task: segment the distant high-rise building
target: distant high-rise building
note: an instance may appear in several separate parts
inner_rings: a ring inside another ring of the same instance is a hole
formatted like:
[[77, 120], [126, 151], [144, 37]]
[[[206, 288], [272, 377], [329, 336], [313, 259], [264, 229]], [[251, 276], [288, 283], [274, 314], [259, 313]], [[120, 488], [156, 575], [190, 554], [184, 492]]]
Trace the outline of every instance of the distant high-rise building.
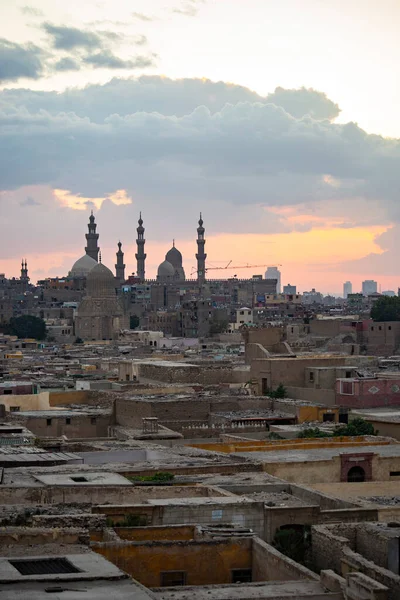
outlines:
[[283, 287], [283, 294], [288, 295], [296, 295], [297, 293], [297, 287], [294, 285], [288, 284], [284, 286]]
[[372, 294], [377, 293], [377, 282], [373, 280], [366, 280], [362, 282], [362, 292], [363, 296], [368, 296]]
[[394, 297], [396, 294], [394, 290], [384, 290], [386, 291], [382, 291], [382, 295], [385, 296]]
[[268, 280], [275, 280], [277, 281], [276, 286], [276, 293], [281, 293], [281, 273], [278, 268], [277, 266], [270, 266], [272, 267], [268, 267], [266, 272], [265, 273], [265, 279]]
[[352, 294], [352, 284], [350, 281], [346, 281], [343, 285], [343, 298], [347, 299], [348, 295], [351, 294]]

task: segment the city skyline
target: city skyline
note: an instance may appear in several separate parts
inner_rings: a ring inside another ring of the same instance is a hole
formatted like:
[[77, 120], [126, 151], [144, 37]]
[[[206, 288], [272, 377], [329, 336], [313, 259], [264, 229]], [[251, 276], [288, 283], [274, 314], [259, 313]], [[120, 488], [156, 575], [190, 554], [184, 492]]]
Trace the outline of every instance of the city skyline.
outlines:
[[207, 232], [208, 264], [282, 264], [282, 285], [292, 282], [301, 292], [313, 288], [339, 295], [347, 279], [357, 292], [365, 279], [375, 279], [384, 291], [399, 289], [397, 252], [400, 127], [397, 117], [400, 87], [394, 76], [400, 52], [395, 24], [400, 13], [400, 5], [392, 0], [372, 3], [304, 0], [301, 12], [293, 0], [284, 0], [278, 5], [260, 0], [216, 2], [212, 0], [136, 1], [135, 12], [122, 1], [85, 2], [84, 7], [72, 0], [67, 11], [61, 3], [37, 0], [29, 5], [0, 5], [0, 151], [1, 158], [0, 211], [3, 226], [1, 271], [18, 277], [21, 256], [27, 257], [31, 279], [66, 275], [71, 264], [82, 254], [87, 213], [94, 208], [104, 263], [113, 268], [118, 240], [122, 241], [128, 274], [135, 270], [135, 229], [140, 209], [145, 216], [148, 254], [147, 271], [153, 278], [174, 237], [183, 255], [185, 271], [190, 274], [195, 266], [195, 226], [197, 213], [203, 211]]

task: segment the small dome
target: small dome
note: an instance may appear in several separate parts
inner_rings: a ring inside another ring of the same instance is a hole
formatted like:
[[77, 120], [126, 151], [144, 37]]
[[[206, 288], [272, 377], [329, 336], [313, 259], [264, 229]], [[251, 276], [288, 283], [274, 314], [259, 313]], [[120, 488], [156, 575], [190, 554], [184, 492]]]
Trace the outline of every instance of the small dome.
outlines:
[[166, 260], [160, 264], [158, 268], [158, 272], [157, 274], [158, 278], [163, 278], [161, 279], [169, 278], [173, 278], [175, 273], [175, 270], [173, 266], [169, 261]]
[[174, 246], [167, 252], [165, 259], [175, 268], [175, 269], [181, 267], [182, 267], [182, 255], [180, 251]]
[[96, 265], [90, 272], [87, 277], [87, 295], [93, 298], [112, 296], [116, 296], [116, 284], [114, 275], [103, 263], [96, 263]]
[[82, 277], [86, 277], [89, 273], [98, 263], [93, 258], [86, 254], [79, 259], [75, 262], [71, 269], [69, 273], [69, 277], [75, 278]]

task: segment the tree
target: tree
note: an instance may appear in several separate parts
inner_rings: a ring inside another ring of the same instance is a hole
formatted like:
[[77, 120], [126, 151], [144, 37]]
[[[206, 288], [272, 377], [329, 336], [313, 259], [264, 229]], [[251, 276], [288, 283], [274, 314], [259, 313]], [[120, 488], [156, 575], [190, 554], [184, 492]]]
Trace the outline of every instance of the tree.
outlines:
[[377, 435], [378, 432], [375, 431], [373, 425], [369, 422], [362, 418], [355, 418], [346, 425], [340, 427], [335, 430], [333, 434], [335, 436], [360, 436]]
[[272, 388], [267, 391], [265, 395], [266, 395], [271, 398], [278, 399], [282, 399], [287, 397], [287, 391], [285, 387], [284, 387], [282, 383], [280, 383], [276, 389], [272, 389]]
[[228, 320], [224, 319], [220, 320], [213, 318], [210, 322], [210, 336], [226, 332], [227, 329], [229, 324]]
[[37, 340], [44, 340], [46, 336], [46, 325], [43, 319], [30, 315], [24, 315], [10, 320], [10, 331], [11, 335], [15, 335], [19, 338], [33, 338]]
[[131, 315], [130, 318], [130, 329], [136, 329], [139, 325], [140, 321], [138, 316], [136, 315]]
[[382, 322], [387, 321], [400, 321], [400, 297], [396, 296], [391, 297], [387, 296], [382, 296], [375, 302], [371, 310], [371, 317], [374, 321], [378, 321]]

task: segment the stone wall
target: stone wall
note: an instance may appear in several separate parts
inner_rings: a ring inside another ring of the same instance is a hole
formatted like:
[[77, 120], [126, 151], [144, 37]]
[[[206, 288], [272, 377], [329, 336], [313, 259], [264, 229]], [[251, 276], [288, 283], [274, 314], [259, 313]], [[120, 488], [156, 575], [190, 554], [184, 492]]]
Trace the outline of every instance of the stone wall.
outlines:
[[[66, 504], [104, 504], [141, 503], [149, 500], [169, 498], [178, 499], [187, 497], [192, 498], [200, 498], [207, 497], [209, 492], [207, 487], [199, 486], [136, 486], [132, 485], [122, 486], [99, 486], [79, 484], [71, 486], [25, 487], [8, 487], [4, 485], [0, 487], [0, 504], [10, 505], [15, 504], [27, 505]], [[213, 488], [211, 493], [218, 496], [218, 491]]]
[[81, 413], [75, 415], [71, 412], [61, 416], [58, 411], [54, 411], [54, 416], [47, 413], [46, 416], [24, 416], [17, 413], [16, 418], [20, 424], [22, 424], [36, 436], [40, 438], [65, 436], [70, 439], [77, 438], [104, 438], [108, 437], [108, 427], [113, 424], [113, 419], [111, 414], [92, 414], [84, 415]]
[[302, 580], [319, 581], [319, 577], [314, 573], [305, 567], [285, 556], [279, 552], [274, 548], [258, 538], [253, 538], [252, 552], [253, 570], [253, 581], [291, 581]]
[[162, 585], [162, 573], [170, 571], [184, 571], [186, 575], [185, 585], [194, 585], [223, 584], [232, 583], [232, 569], [252, 569], [252, 538], [247, 538], [237, 539], [202, 541], [182, 541], [178, 543], [173, 541], [141, 543], [119, 542], [95, 543], [93, 549], [134, 578], [147, 587], [157, 587]]
[[[400, 596], [400, 576], [374, 563], [384, 560], [385, 552], [382, 547], [382, 541], [377, 540], [376, 529], [371, 525], [362, 523], [358, 525], [354, 524], [337, 524], [328, 526], [312, 526], [312, 558], [314, 567], [317, 571], [330, 568], [335, 570], [339, 575], [344, 576], [354, 571], [359, 571], [368, 577], [389, 588], [387, 600], [398, 600]], [[370, 559], [362, 555], [361, 551], [366, 551]]]

